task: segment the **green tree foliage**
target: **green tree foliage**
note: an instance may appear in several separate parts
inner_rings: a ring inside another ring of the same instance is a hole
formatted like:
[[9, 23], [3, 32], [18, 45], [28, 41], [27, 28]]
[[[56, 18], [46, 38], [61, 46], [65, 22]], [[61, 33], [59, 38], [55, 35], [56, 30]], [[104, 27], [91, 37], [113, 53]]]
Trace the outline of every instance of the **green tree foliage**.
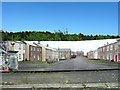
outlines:
[[56, 31], [53, 33], [47, 31], [45, 32], [28, 31], [22, 32], [13, 32], [15, 33], [11, 32], [6, 32], [2, 31], [1, 34], [2, 32], [2, 40], [6, 41], [8, 40], [13, 41], [11, 40], [18, 41], [24, 40], [31, 41], [74, 41], [89, 40], [94, 40], [107, 39], [111, 39], [120, 38], [120, 36], [115, 36], [111, 35], [113, 36], [107, 35], [85, 35], [81, 33], [77, 34], [69, 34], [67, 30], [64, 32], [63, 32], [59, 30], [57, 31]]

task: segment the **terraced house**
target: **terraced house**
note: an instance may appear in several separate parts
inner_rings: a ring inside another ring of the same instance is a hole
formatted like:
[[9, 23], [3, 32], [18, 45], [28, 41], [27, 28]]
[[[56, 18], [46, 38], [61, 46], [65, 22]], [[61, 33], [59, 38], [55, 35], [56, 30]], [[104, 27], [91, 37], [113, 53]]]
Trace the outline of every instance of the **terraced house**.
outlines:
[[5, 51], [18, 51], [17, 55], [18, 57], [18, 61], [22, 61], [25, 60], [25, 44], [21, 41], [4, 41], [4, 45], [3, 43]]
[[46, 50], [44, 45], [40, 44], [40, 41], [37, 42], [33, 44], [38, 45], [36, 46], [41, 47], [41, 61], [45, 62], [46, 60]]
[[118, 53], [117, 51], [118, 55], [118, 62], [120, 62], [120, 39], [117, 40], [118, 44]]
[[59, 48], [58, 51], [59, 55], [59, 59], [70, 59], [71, 57], [71, 49], [67, 48]]
[[28, 41], [24, 41], [24, 42], [26, 45], [26, 60], [33, 61], [39, 60], [42, 61], [42, 47], [39, 46], [32, 42]]
[[120, 62], [120, 39], [117, 39], [117, 41], [115, 45], [115, 49], [113, 50], [115, 50], [114, 61], [116, 62]]
[[100, 59], [112, 61], [116, 61], [118, 60], [114, 60], [118, 58], [117, 52], [117, 48], [118, 46], [117, 42], [109, 44], [108, 44], [104, 46], [98, 48], [99, 54], [98, 52], [99, 57], [98, 55], [99, 59]]
[[41, 50], [42, 54], [42, 61], [54, 60], [58, 60], [58, 50], [56, 48], [52, 48], [48, 46], [50, 45], [43, 46], [45, 45], [40, 44], [40, 42], [36, 43], [33, 43], [41, 47], [42, 49], [41, 48], [42, 52]]
[[90, 51], [87, 53], [87, 57], [90, 59], [98, 59], [98, 50], [92, 50], [94, 51]]
[[106, 46], [101, 46], [103, 47], [100, 47], [96, 50], [98, 50], [98, 59], [100, 59], [105, 60], [106, 58]]
[[[98, 59], [102, 60], [106, 60], [110, 61], [119, 62], [120, 60], [120, 39], [118, 39], [117, 42], [113, 43], [108, 44], [110, 43], [108, 43], [105, 45], [101, 47], [100, 47], [96, 50], [98, 53]], [[93, 51], [91, 51], [87, 53], [88, 58], [93, 59], [97, 59], [93, 56], [95, 56], [95, 52]]]
[[45, 48], [46, 52], [46, 60], [50, 60], [50, 59], [54, 60], [58, 60], [58, 50], [54, 48], [49, 47], [49, 46], [48, 44]]

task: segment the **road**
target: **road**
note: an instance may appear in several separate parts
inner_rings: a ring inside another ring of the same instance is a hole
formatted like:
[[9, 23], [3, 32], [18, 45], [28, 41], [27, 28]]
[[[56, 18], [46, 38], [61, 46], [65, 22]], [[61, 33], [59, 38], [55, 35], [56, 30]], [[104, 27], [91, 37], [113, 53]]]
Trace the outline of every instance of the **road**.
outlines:
[[[99, 62], [97, 63], [91, 63], [91, 59], [90, 61], [88, 58], [81, 56], [79, 57], [77, 57], [73, 59], [68, 60], [64, 60], [57, 62], [53, 64], [46, 64], [46, 63], [44, 64], [39, 62], [33, 63], [35, 64], [31, 63], [29, 63], [25, 62], [27, 63], [22, 62], [19, 66], [20, 66], [19, 71], [52, 71], [57, 70], [55, 71], [60, 70], [93, 70], [108, 69], [114, 69], [118, 68], [118, 67], [117, 63], [114, 67], [112, 66], [99, 64]], [[107, 62], [106, 62], [108, 64], [112, 64]], [[32, 67], [34, 68], [31, 68]]]
[[100, 69], [112, 69], [117, 67], [114, 67], [102, 65], [95, 64], [88, 62], [88, 58], [81, 56], [82, 57], [77, 57], [74, 59], [70, 60], [66, 60], [62, 61], [47, 69], [48, 70], [87, 70]]
[[[109, 69], [114, 69], [118, 68], [118, 64], [116, 64], [113, 68], [113, 65], [111, 66], [106, 64], [110, 64], [112, 63], [105, 62], [107, 63], [103, 65], [104, 64], [99, 64], [99, 62], [97, 63], [92, 63], [90, 62], [92, 61], [87, 58], [83, 56], [79, 56], [81, 57], [77, 57], [73, 59], [68, 60], [64, 60], [57, 62], [52, 65], [49, 65], [49, 67], [41, 68], [29, 68], [27, 69], [22, 66], [27, 66], [25, 65], [20, 66], [23, 68], [18, 70], [21, 71], [60, 71], [65, 70], [63, 71], [68, 70], [94, 70]], [[41, 66], [43, 65], [36, 64], [32, 65], [31, 63], [29, 67], [32, 67], [36, 65], [37, 66]]]

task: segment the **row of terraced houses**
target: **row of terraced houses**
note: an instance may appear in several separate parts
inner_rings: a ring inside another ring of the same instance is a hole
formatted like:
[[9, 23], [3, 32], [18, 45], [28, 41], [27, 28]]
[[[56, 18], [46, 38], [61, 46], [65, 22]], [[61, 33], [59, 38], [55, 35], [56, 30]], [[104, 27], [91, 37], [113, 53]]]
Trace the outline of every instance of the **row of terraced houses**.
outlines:
[[117, 41], [113, 43], [109, 43], [111, 44], [107, 43], [106, 45], [100, 47], [95, 50], [90, 51], [87, 53], [87, 57], [90, 59], [94, 59], [103, 60], [107, 60], [116, 62], [120, 62], [120, 39], [117, 39]]
[[17, 55], [18, 57], [18, 61], [33, 61], [37, 60], [44, 61], [52, 60], [56, 60], [60, 61], [59, 60], [64, 58], [65, 59], [70, 59], [71, 53], [71, 49], [67, 48], [57, 48], [59, 49], [49, 47], [49, 45], [45, 45], [47, 46], [40, 44], [40, 41], [35, 42], [27, 41], [14, 41], [16, 42], [10, 41], [2, 41], [1, 48], [6, 51], [18, 51]]

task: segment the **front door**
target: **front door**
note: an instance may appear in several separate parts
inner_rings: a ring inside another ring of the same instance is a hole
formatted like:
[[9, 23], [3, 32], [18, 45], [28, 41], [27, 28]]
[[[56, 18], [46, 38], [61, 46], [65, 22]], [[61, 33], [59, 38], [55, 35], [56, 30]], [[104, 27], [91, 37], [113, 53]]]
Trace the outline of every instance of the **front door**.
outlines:
[[117, 60], [118, 56], [116, 54], [115, 57], [115, 62], [119, 61]]
[[25, 54], [23, 54], [23, 60], [25, 60]]

